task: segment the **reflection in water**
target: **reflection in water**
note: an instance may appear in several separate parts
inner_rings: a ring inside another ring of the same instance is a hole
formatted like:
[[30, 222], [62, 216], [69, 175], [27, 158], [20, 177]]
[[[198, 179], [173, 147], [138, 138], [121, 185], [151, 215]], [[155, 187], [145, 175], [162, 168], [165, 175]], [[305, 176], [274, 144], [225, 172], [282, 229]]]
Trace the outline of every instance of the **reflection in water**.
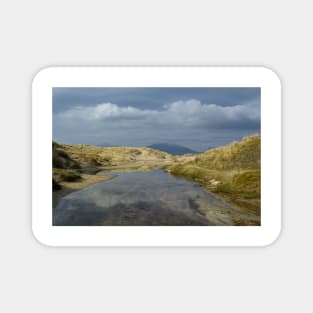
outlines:
[[157, 170], [148, 172], [119, 172], [117, 177], [109, 181], [101, 182], [80, 191], [75, 192], [63, 198], [57, 207], [53, 211], [53, 225], [173, 225], [216, 225], [216, 222], [210, 221], [207, 217], [210, 210], [232, 209], [231, 206], [216, 198], [211, 194], [202, 189], [199, 185], [181, 178], [175, 178], [162, 170]]

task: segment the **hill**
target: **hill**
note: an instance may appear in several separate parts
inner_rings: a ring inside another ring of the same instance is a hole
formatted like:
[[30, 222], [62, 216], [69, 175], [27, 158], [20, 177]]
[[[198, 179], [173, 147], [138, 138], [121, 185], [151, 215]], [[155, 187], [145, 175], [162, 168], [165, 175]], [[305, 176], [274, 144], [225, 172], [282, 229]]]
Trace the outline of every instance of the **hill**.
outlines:
[[111, 174], [103, 175], [96, 175], [100, 170], [117, 171], [134, 171], [132, 170], [145, 171], [160, 168], [173, 163], [174, 159], [173, 156], [167, 153], [149, 148], [117, 147], [101, 147], [86, 145], [81, 145], [59, 144], [53, 141], [52, 146], [52, 159], [53, 175], [52, 179], [53, 197], [53, 207], [55, 207], [59, 199], [69, 193], [86, 187], [97, 182], [110, 179], [115, 176]]
[[61, 146], [64, 151], [74, 160], [79, 161], [80, 163], [96, 165], [101, 166], [108, 166], [121, 165], [122, 163], [126, 163], [138, 161], [160, 161], [173, 158], [170, 154], [160, 151], [149, 148], [119, 147], [102, 147], [87, 145], [68, 145], [62, 144]]
[[157, 143], [159, 144], [154, 144], [147, 147], [150, 148], [158, 150], [169, 153], [173, 155], [179, 155], [188, 154], [193, 153], [191, 154], [198, 153], [198, 152], [183, 146], [178, 145], [174, 144], [162, 143]]
[[97, 144], [94, 146], [101, 147], [117, 147], [117, 146], [110, 143], [104, 142], [103, 143]]
[[212, 149], [197, 155], [193, 160], [185, 162], [177, 157], [177, 161], [165, 169], [173, 175], [182, 176], [198, 182], [206, 189], [219, 195], [229, 202], [239, 207], [248, 209], [258, 214], [260, 213], [260, 195], [261, 181], [260, 168], [261, 146], [261, 137], [258, 135], [244, 138], [241, 142], [235, 142], [226, 146]]

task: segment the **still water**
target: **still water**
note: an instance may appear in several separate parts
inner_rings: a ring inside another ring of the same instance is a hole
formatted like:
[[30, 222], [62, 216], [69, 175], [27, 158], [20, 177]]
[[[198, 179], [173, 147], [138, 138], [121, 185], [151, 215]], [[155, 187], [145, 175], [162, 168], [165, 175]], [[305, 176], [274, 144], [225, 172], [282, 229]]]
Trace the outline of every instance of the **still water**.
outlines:
[[[69, 194], [60, 201], [58, 206], [53, 211], [53, 225], [67, 225], [71, 226], [88, 225], [176, 225], [214, 225], [223, 224], [222, 220], [219, 224], [217, 219], [210, 220], [209, 215], [216, 211], [235, 210], [228, 204], [217, 198], [212, 194], [206, 191], [196, 183], [188, 181], [183, 178], [177, 178], [161, 170], [156, 170], [147, 172], [114, 172], [113, 174], [117, 175], [114, 179], [93, 185], [88, 188]], [[112, 174], [112, 173], [105, 172], [104, 174]]]

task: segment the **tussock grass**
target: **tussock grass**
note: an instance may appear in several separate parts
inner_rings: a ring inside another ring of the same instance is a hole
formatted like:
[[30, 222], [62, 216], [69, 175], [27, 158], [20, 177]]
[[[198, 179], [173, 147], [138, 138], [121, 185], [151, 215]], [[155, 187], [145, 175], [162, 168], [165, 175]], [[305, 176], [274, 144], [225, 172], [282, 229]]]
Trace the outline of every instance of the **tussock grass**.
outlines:
[[242, 142], [235, 142], [231, 144], [224, 147], [221, 147], [210, 150], [196, 157], [195, 161], [197, 165], [212, 169], [218, 170], [243, 169], [258, 169], [260, 166], [260, 152], [261, 144], [260, 146], [261, 139], [259, 135], [244, 138]]
[[217, 187], [217, 191], [220, 192], [235, 194], [241, 194], [245, 196], [245, 198], [259, 198], [260, 196], [260, 171], [250, 171], [240, 174], [235, 174], [231, 182], [232, 183], [226, 183], [222, 184]]
[[81, 180], [82, 177], [74, 171], [69, 169], [67, 169], [53, 168], [53, 178], [57, 183], [64, 182], [72, 182]]
[[208, 190], [218, 194], [224, 198], [229, 202], [242, 208], [249, 209], [259, 214], [260, 208], [261, 179], [260, 170], [260, 159], [261, 139], [259, 135], [244, 138], [241, 142], [235, 142], [227, 146], [210, 150], [198, 155], [193, 161], [185, 162], [180, 162], [178, 158], [176, 163], [167, 167], [166, 170], [174, 175], [183, 176], [187, 178], [198, 182]]
[[[58, 190], [67, 187], [77, 186], [76, 182], [86, 180], [88, 175], [88, 181], [92, 181], [89, 176], [93, 176], [102, 169], [141, 170], [150, 170], [156, 168], [160, 168], [164, 162], [173, 159], [170, 154], [149, 148], [119, 147], [99, 147], [87, 145], [77, 145], [59, 144], [53, 141], [53, 165], [53, 190]], [[98, 181], [95, 176], [93, 181]]]
[[91, 163], [99, 165], [107, 166], [117, 164], [125, 163], [143, 159], [146, 160], [161, 160], [168, 159], [172, 157], [170, 154], [156, 150], [148, 148], [119, 147], [99, 147], [87, 145], [67, 145], [63, 144], [59, 146], [73, 159], [85, 164], [89, 164]]
[[52, 156], [52, 166], [55, 168], [60, 168], [67, 169], [71, 168], [72, 169], [77, 169], [81, 167], [78, 161], [71, 158], [69, 154], [62, 148], [62, 146], [54, 142], [53, 141], [52, 147], [53, 151]]

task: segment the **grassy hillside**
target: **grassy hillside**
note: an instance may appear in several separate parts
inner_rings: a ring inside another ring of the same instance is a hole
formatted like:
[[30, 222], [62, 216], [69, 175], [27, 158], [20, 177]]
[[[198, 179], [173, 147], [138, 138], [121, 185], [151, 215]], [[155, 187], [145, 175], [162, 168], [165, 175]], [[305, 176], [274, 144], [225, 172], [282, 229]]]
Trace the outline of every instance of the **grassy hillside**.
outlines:
[[149, 148], [118, 147], [99, 147], [87, 145], [61, 145], [62, 149], [74, 160], [86, 164], [99, 165], [103, 166], [143, 160], [148, 161], [163, 160], [172, 158], [170, 154]]
[[165, 164], [172, 162], [173, 158], [170, 154], [149, 148], [115, 147], [99, 147], [87, 145], [77, 145], [59, 144], [53, 141], [52, 148], [53, 187], [53, 190], [60, 195], [64, 195], [64, 190], [83, 188], [92, 183], [112, 178], [112, 175], [108, 175], [96, 176], [95, 174], [103, 169], [110, 170], [149, 170], [162, 167]]
[[113, 178], [113, 175], [105, 175], [97, 176], [96, 173], [101, 170], [98, 163], [94, 160], [86, 160], [89, 162], [83, 162], [83, 158], [74, 155], [68, 152], [65, 146], [54, 142], [52, 144], [52, 180], [53, 200], [52, 204], [53, 208], [57, 206], [59, 200], [66, 195], [76, 190], [79, 190], [97, 182]]
[[260, 188], [261, 182], [260, 173], [261, 139], [259, 135], [247, 137], [241, 141], [233, 143], [224, 147], [216, 148], [197, 155], [194, 160], [185, 162], [178, 159], [176, 163], [167, 167], [167, 171], [174, 175], [183, 176], [187, 178], [198, 182], [208, 190], [218, 194], [229, 202], [242, 208], [248, 209], [258, 214], [260, 213]]
[[81, 180], [81, 176], [77, 170], [82, 168], [78, 161], [72, 159], [63, 149], [58, 143], [52, 142], [52, 160], [53, 176], [52, 180], [53, 186], [53, 190], [58, 190], [62, 189], [61, 182], [68, 182]]
[[229, 145], [209, 150], [202, 154], [197, 157], [195, 161], [199, 166], [204, 166], [207, 168], [219, 170], [227, 170], [254, 169], [260, 169], [260, 147], [261, 139], [259, 135], [254, 136], [246, 137], [241, 141], [233, 143]]
[[53, 165], [52, 163], [53, 168], [72, 169], [76, 169], [81, 168], [81, 167], [78, 161], [74, 160], [66, 153], [61, 145], [56, 143], [57, 142], [53, 142], [52, 145], [52, 154], [53, 160], [52, 158]]

